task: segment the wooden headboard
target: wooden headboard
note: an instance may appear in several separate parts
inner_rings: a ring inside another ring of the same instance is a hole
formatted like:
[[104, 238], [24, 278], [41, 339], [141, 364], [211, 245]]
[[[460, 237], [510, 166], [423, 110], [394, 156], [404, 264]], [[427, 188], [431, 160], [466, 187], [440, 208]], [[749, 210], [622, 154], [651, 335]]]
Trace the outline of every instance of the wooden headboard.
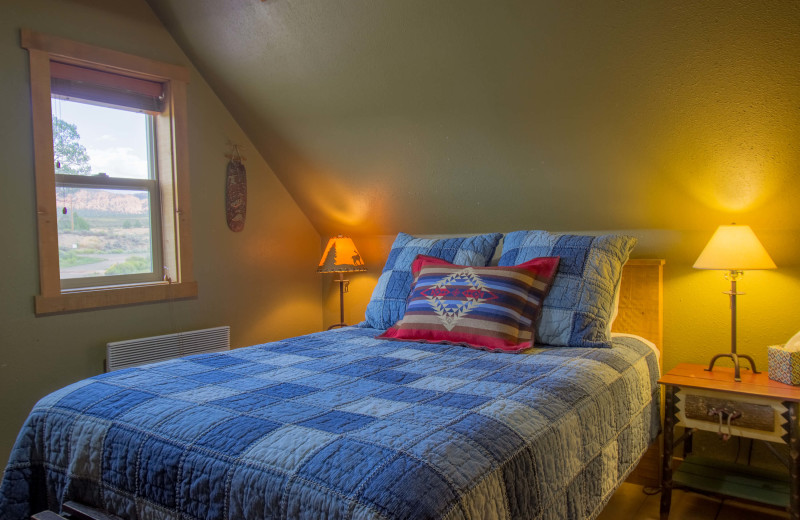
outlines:
[[639, 335], [651, 341], [662, 351], [663, 343], [663, 259], [631, 259], [624, 265], [620, 289], [619, 313], [612, 326], [612, 331]]
[[[653, 342], [663, 354], [663, 285], [663, 259], [632, 259], [627, 262], [623, 268], [620, 292], [619, 312], [611, 331], [635, 334]], [[629, 476], [626, 481], [641, 485], [656, 487], [660, 486], [660, 443], [658, 438], [642, 457], [637, 467]], [[658, 360], [661, 367], [663, 355]]]

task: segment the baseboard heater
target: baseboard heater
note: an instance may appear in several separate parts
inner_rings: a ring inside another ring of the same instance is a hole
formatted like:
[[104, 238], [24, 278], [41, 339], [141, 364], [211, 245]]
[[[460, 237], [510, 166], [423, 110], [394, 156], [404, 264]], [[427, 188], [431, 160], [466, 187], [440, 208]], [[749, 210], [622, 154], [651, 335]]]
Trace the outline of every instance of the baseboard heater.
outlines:
[[106, 372], [124, 368], [171, 359], [193, 354], [210, 353], [230, 350], [230, 326], [221, 326], [206, 329], [182, 332], [171, 334], [107, 343]]

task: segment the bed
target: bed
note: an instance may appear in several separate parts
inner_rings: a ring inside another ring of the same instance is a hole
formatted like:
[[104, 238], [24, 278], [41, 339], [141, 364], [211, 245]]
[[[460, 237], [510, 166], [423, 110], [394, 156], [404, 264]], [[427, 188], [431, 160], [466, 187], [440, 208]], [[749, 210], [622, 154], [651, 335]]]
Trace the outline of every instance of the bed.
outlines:
[[486, 351], [455, 345], [378, 339], [384, 329], [371, 328], [369, 323], [216, 354], [199, 355], [104, 374], [76, 383], [46, 396], [35, 406], [18, 437], [0, 487], [0, 518], [23, 519], [40, 510], [58, 511], [69, 500], [127, 519], [208, 518], [372, 518], [376, 519], [469, 518], [594, 518], [623, 480], [634, 470], [659, 432], [659, 357], [661, 309], [661, 261], [628, 261], [618, 287], [619, 312], [613, 328], [632, 334], [614, 334], [608, 348], [537, 346], [518, 354]]

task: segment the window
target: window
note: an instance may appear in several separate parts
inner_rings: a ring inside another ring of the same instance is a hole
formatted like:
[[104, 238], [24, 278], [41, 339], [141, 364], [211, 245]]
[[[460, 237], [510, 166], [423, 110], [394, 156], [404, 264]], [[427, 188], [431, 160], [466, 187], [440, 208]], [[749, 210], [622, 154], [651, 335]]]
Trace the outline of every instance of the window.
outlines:
[[163, 257], [161, 253], [160, 201], [155, 158], [153, 116], [125, 106], [88, 104], [95, 96], [84, 94], [88, 102], [83, 102], [72, 93], [69, 97], [57, 93], [56, 77], [52, 76], [56, 63], [51, 63], [52, 122], [56, 189], [57, 219], [60, 278], [62, 289], [156, 281], [162, 278]]
[[197, 296], [197, 286], [192, 277], [185, 99], [188, 72], [183, 68], [30, 31], [22, 30], [22, 45], [30, 54], [39, 243], [40, 293], [35, 299], [36, 314], [42, 314]]

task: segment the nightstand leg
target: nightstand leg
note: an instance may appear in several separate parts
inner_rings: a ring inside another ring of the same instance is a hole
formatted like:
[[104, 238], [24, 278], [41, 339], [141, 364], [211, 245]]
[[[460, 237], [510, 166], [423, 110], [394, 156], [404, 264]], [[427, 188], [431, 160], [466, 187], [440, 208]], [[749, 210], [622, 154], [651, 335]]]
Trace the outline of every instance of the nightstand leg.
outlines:
[[683, 458], [685, 459], [692, 452], [693, 446], [693, 430], [689, 428], [685, 428], [684, 431], [688, 433], [685, 438], [683, 442]]
[[665, 410], [663, 445], [662, 474], [660, 510], [660, 516], [661, 520], [667, 520], [669, 516], [669, 512], [671, 504], [671, 497], [673, 485], [672, 476], [672, 468], [674, 425], [675, 414], [674, 405], [675, 387], [671, 385], [666, 385]]
[[800, 419], [798, 415], [799, 402], [788, 402], [789, 413], [790, 453], [790, 516], [791, 520], [800, 520]]

